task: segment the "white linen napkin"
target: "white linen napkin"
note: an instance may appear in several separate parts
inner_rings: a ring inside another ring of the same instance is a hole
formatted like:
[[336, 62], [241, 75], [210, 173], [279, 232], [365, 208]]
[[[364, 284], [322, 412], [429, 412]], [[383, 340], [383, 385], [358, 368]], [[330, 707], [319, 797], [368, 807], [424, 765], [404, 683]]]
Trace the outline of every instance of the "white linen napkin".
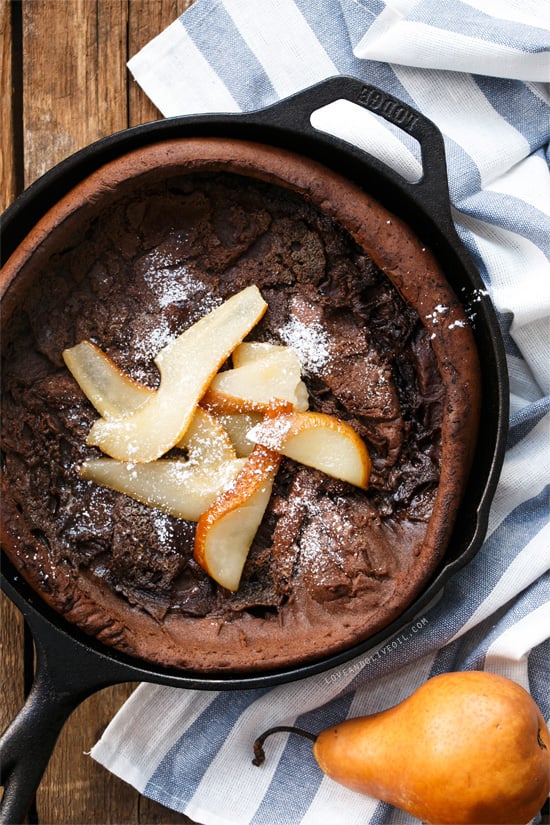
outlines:
[[[402, 700], [430, 676], [444, 671], [477, 668], [505, 674], [531, 691], [547, 719], [550, 715], [550, 410], [550, 6], [535, 0], [288, 0], [200, 0], [128, 62], [134, 77], [165, 116], [204, 112], [234, 112], [259, 108], [332, 75], [348, 74], [378, 86], [420, 110], [438, 125], [444, 135], [453, 213], [458, 232], [476, 262], [499, 315], [505, 341], [511, 385], [511, 422], [505, 463], [491, 511], [487, 540], [472, 562], [452, 578], [438, 598], [400, 633], [353, 661], [324, 674], [274, 688], [221, 693], [141, 685], [112, 721], [92, 751], [93, 758], [148, 796], [206, 825], [360, 825], [417, 821], [387, 805], [346, 790], [324, 776], [314, 763], [309, 744], [295, 737], [279, 736], [270, 741], [269, 758], [261, 770], [251, 764], [251, 742], [272, 724], [296, 724], [316, 732], [344, 718], [378, 711]], [[316, 114], [313, 123], [379, 155], [408, 179], [419, 179], [419, 161], [410, 140], [370, 113], [341, 101]]]

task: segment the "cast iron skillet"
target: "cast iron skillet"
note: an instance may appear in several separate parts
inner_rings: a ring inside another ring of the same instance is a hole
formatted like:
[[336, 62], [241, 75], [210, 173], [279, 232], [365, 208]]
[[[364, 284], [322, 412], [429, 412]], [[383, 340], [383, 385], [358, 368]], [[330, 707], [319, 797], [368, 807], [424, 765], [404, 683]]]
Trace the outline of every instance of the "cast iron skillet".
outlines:
[[[322, 672], [364, 652], [402, 629], [438, 592], [451, 575], [468, 562], [479, 549], [486, 532], [489, 506], [500, 474], [506, 440], [508, 416], [508, 385], [504, 350], [496, 317], [480, 276], [459, 239], [451, 217], [443, 139], [436, 127], [417, 111], [383, 91], [352, 78], [335, 77], [265, 109], [247, 114], [190, 116], [167, 119], [132, 128], [96, 142], [56, 166], [23, 193], [4, 214], [1, 243], [6, 260], [43, 214], [74, 186], [105, 163], [126, 152], [165, 139], [214, 136], [230, 137], [283, 147], [316, 160], [350, 178], [408, 224], [429, 245], [473, 321], [474, 332], [481, 362], [483, 389], [480, 435], [470, 481], [444, 561], [421, 596], [393, 623], [364, 642], [344, 652], [304, 666], [243, 677], [213, 677], [164, 669], [130, 658], [87, 637], [50, 608], [30, 589], [8, 560], [2, 562], [3, 588], [23, 614], [34, 638], [36, 650], [36, 675], [26, 703], [0, 741], [0, 759], [5, 789], [0, 816], [1, 823], [20, 823], [28, 810], [61, 729], [72, 710], [88, 696], [106, 686], [129, 681], [144, 681], [185, 688], [230, 690], [272, 686]], [[315, 130], [310, 123], [312, 112], [341, 98], [371, 110], [410, 134], [420, 143], [423, 173], [421, 181], [412, 185], [380, 161], [341, 140]]]

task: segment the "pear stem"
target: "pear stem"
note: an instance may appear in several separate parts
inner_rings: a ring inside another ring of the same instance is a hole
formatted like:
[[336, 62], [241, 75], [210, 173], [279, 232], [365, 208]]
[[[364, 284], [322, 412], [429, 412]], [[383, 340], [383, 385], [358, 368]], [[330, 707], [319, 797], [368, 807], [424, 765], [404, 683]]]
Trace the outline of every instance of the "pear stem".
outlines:
[[275, 726], [267, 730], [256, 739], [253, 745], [254, 757], [252, 761], [254, 765], [259, 766], [263, 764], [265, 760], [265, 752], [263, 746], [266, 738], [274, 733], [285, 732], [296, 733], [314, 742], [316, 741], [317, 735], [300, 728], [292, 726]]

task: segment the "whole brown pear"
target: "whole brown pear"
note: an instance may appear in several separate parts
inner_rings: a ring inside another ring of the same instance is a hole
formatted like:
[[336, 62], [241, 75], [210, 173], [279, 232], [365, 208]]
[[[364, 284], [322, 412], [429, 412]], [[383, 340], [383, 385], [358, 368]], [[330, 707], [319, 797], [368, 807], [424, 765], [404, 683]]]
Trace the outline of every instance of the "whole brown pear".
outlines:
[[514, 681], [485, 672], [469, 671], [441, 675], [430, 679], [399, 705], [371, 716], [351, 719], [323, 731], [314, 739], [313, 752], [322, 770], [336, 781], [354, 790], [387, 802], [431, 824], [522, 825], [530, 821], [540, 810], [550, 792], [550, 736], [540, 710], [529, 694]]

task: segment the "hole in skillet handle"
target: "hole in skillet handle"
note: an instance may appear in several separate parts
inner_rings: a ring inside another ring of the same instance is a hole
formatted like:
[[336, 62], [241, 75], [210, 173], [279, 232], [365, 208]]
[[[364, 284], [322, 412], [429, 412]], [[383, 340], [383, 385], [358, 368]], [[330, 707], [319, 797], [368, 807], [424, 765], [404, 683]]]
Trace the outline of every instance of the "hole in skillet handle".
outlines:
[[311, 116], [311, 127], [345, 141], [371, 155], [401, 176], [406, 183], [417, 184], [422, 180], [423, 174], [420, 145], [417, 140], [385, 120], [382, 116], [343, 98], [341, 98], [316, 110]]

